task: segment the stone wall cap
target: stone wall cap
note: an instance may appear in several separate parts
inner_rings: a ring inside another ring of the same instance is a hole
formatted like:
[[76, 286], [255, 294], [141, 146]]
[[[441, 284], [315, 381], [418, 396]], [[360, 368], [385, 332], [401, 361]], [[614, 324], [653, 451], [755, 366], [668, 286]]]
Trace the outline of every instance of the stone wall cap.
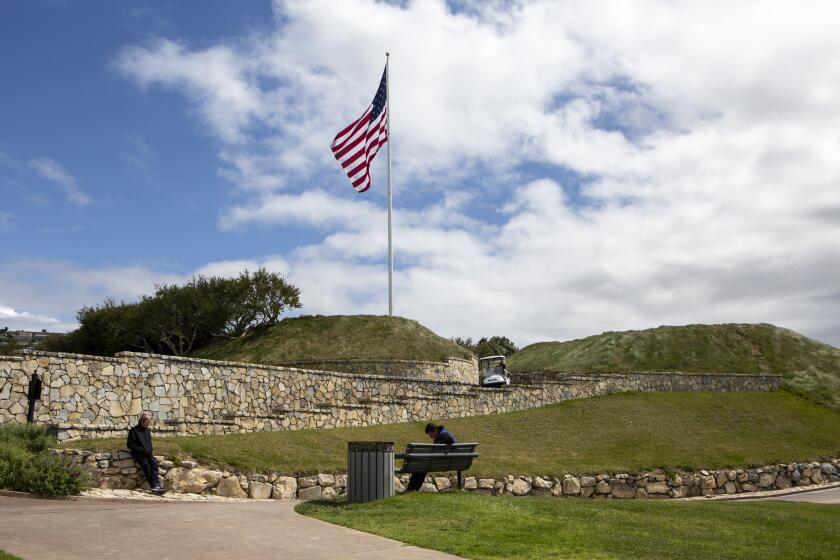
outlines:
[[716, 377], [730, 377], [735, 376], [739, 377], [782, 378], [784, 374], [767, 372], [755, 373], [711, 372], [662, 371], [636, 371], [602, 372], [595, 371], [587, 372], [570, 372], [558, 371], [554, 372], [544, 371], [536, 371], [532, 372], [508, 372], [512, 377], [517, 376], [560, 376], [565, 377], [569, 376], [582, 375], [596, 377], [612, 377], [632, 375], [671, 375], [691, 377], [703, 376]]

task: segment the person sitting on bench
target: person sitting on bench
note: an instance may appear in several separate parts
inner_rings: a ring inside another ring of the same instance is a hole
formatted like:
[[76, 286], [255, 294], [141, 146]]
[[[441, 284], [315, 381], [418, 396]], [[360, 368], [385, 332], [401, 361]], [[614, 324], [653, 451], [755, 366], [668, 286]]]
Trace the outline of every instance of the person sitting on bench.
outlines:
[[150, 425], [152, 420], [148, 414], [144, 413], [140, 415], [137, 425], [129, 430], [127, 441], [127, 445], [135, 462], [139, 465], [146, 479], [150, 486], [151, 491], [156, 494], [163, 494], [164, 490], [160, 485], [158, 464], [153, 454]]
[[[425, 433], [432, 439], [434, 444], [442, 444], [451, 445], [456, 443], [456, 438], [442, 425], [437, 425], [433, 423], [428, 423], [425, 428]], [[421, 473], [412, 473], [409, 482], [405, 492], [418, 491], [422, 486], [425, 478], [428, 473], [423, 472]]]

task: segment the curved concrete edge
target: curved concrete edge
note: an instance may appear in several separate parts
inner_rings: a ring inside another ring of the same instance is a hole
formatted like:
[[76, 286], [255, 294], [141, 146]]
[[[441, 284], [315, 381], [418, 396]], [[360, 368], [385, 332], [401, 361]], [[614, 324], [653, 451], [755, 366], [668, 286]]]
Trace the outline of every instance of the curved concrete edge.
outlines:
[[840, 482], [826, 483], [828, 484], [814, 485], [769, 491], [734, 494], [727, 494], [711, 496], [701, 496], [681, 499], [678, 501], [708, 501], [712, 500], [721, 501], [730, 501], [753, 500], [777, 497], [815, 492], [840, 488]]

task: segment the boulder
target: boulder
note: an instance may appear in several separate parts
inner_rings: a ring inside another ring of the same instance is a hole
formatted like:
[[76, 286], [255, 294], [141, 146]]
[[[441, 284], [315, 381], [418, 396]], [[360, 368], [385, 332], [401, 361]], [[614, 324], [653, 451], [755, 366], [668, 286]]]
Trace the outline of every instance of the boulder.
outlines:
[[729, 480], [724, 485], [725, 492], [728, 494], [733, 494], [737, 493], [737, 489], [735, 484], [733, 481]]
[[782, 474], [778, 474], [775, 481], [775, 486], [780, 489], [785, 489], [791, 487], [792, 483], [790, 478]]
[[303, 501], [314, 500], [320, 499], [322, 490], [320, 486], [311, 486], [306, 488], [302, 488], [298, 490], [298, 499]]
[[467, 490], [474, 490], [478, 488], [477, 482], [476, 478], [471, 476], [472, 477], [466, 477], [464, 480], [464, 489]]
[[836, 467], [830, 463], [826, 462], [821, 464], [820, 470], [821, 468], [821, 473], [827, 477], [838, 474]]
[[513, 483], [511, 491], [514, 495], [519, 496], [525, 495], [530, 492], [531, 486], [528, 482], [518, 477]]
[[671, 494], [673, 498], [681, 498], [686, 497], [689, 493], [689, 487], [684, 485], [680, 486], [672, 488]]
[[[611, 494], [613, 498], [626, 499], [635, 498], [636, 488], [628, 484], [622, 483], [616, 483], [611, 486]], [[664, 482], [658, 482], [650, 484], [664, 484], [667, 489], [667, 484]]]
[[437, 489], [435, 485], [429, 482], [424, 482], [421, 487], [419, 491], [421, 492], [432, 493], [437, 493]]
[[278, 476], [274, 483], [274, 489], [272, 495], [273, 499], [294, 499], [297, 495], [297, 479], [293, 477], [282, 476]]
[[548, 480], [546, 480], [541, 477], [535, 477], [532, 484], [533, 488], [543, 490], [549, 490], [553, 484]]
[[273, 490], [273, 486], [266, 482], [260, 482], [252, 481], [249, 487], [249, 497], [255, 499], [267, 499], [271, 498]]
[[322, 487], [330, 487], [335, 486], [335, 476], [331, 474], [317, 474], [318, 484]]
[[611, 490], [608, 482], [604, 480], [600, 480], [595, 486], [595, 492], [598, 494], [608, 494]]
[[330, 486], [324, 487], [322, 489], [321, 499], [329, 500], [336, 499], [337, 495], [335, 487]]
[[191, 469], [178, 467], [168, 470], [164, 478], [164, 485], [166, 490], [178, 493], [190, 493], [201, 494], [205, 489], [205, 479], [194, 476]]
[[580, 482], [577, 478], [573, 477], [566, 477], [562, 482], [562, 493], [566, 495], [576, 495], [580, 494], [581, 490], [581, 486]]
[[596, 483], [596, 478], [584, 476], [580, 478], [580, 486], [583, 487], [594, 487]]
[[218, 483], [216, 487], [216, 495], [233, 498], [247, 498], [248, 496], [246, 492], [241, 487], [237, 479], [232, 477], [230, 478], [222, 478]]
[[645, 488], [648, 495], [653, 494], [665, 494], [668, 492], [669, 488], [668, 484], [664, 482], [648, 482]]
[[489, 478], [482, 478], [478, 480], [478, 489], [493, 489], [495, 485], [495, 479]]
[[763, 473], [759, 475], [758, 486], [761, 488], [769, 488], [775, 483], [776, 477], [769, 473]]
[[447, 490], [451, 488], [451, 480], [447, 477], [434, 477], [434, 483], [438, 491], [441, 492]]
[[303, 489], [310, 488], [316, 486], [318, 482], [318, 478], [313, 476], [308, 477], [302, 477], [297, 479], [298, 488]]

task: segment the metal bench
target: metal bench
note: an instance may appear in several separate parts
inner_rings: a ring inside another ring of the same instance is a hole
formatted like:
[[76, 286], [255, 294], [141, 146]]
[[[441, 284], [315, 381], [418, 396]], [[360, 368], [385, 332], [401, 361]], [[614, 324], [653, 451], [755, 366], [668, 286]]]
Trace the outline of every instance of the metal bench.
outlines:
[[395, 459], [403, 459], [402, 468], [394, 471], [399, 474], [453, 471], [457, 471], [458, 490], [463, 488], [463, 471], [469, 469], [474, 459], [480, 455], [474, 451], [478, 443], [444, 444], [420, 443], [408, 443], [404, 453], [395, 454]]

